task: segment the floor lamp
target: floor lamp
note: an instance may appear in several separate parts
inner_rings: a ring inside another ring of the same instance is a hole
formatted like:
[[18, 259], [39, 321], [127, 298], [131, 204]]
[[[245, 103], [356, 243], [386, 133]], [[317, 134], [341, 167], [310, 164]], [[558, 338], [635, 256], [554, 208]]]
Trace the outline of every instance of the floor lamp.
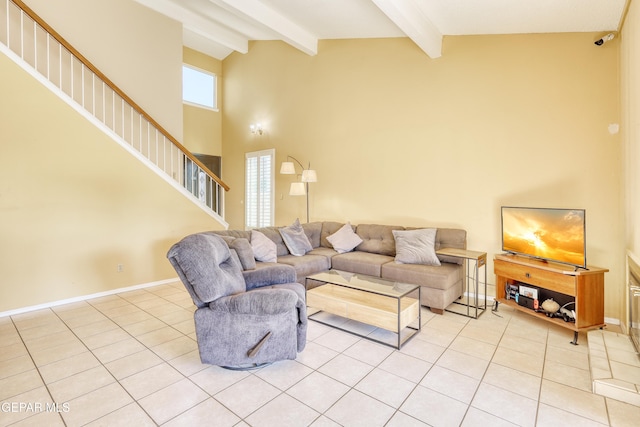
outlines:
[[296, 174], [295, 168], [295, 164], [288, 159], [291, 159], [298, 163], [302, 170], [301, 178], [301, 182], [292, 182], [290, 188], [289, 195], [294, 196], [301, 196], [306, 195], [306, 203], [307, 223], [309, 223], [309, 182], [317, 182], [317, 175], [316, 171], [310, 169], [310, 162], [307, 167], [309, 168], [305, 169], [301, 162], [291, 156], [287, 156], [287, 161], [282, 162], [280, 172], [282, 174]]

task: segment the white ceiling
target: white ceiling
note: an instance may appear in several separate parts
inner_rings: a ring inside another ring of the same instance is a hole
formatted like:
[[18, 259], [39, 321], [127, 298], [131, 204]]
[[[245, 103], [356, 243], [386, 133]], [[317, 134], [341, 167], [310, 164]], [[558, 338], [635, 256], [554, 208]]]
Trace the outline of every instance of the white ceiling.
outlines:
[[233, 51], [247, 53], [249, 40], [281, 40], [310, 55], [317, 54], [318, 39], [409, 37], [432, 59], [441, 56], [442, 36], [449, 35], [581, 32], [609, 32], [618, 31], [628, 0], [134, 0], [183, 23], [184, 45], [222, 60]]

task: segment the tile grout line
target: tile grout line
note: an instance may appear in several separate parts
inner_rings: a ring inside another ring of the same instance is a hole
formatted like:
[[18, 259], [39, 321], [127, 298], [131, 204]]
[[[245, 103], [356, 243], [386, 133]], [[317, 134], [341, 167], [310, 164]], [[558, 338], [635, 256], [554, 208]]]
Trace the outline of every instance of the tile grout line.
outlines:
[[[14, 319], [11, 315], [11, 321], [15, 329], [21, 340], [21, 341], [25, 348], [33, 365], [38, 373], [38, 377], [39, 376], [51, 400], [51, 402], [56, 403], [49, 388], [49, 384], [45, 380], [41, 373], [40, 368], [36, 363], [24, 339], [20, 330], [16, 324]], [[59, 413], [57, 413], [62, 422], [64, 426], [68, 426], [63, 416]], [[23, 419], [27, 419], [36, 415], [36, 412], [30, 416]], [[47, 310], [51, 311], [54, 315], [53, 310], [49, 308]]]
[[[407, 395], [403, 401], [395, 410], [393, 416], [389, 418], [385, 424], [386, 426], [393, 419], [395, 415], [399, 412], [414, 419], [417, 419], [411, 415], [401, 411], [400, 409], [407, 401], [411, 396], [415, 390], [417, 390], [421, 383], [431, 370], [437, 363], [445, 352], [449, 349], [449, 347], [455, 340], [460, 334], [460, 333], [468, 323], [457, 332], [455, 336], [440, 355], [436, 359], [431, 365], [431, 366], [418, 382], [416, 382], [412, 390]], [[427, 324], [435, 318], [431, 317], [424, 325], [421, 325], [421, 328]], [[463, 421], [467, 413], [469, 405], [468, 404], [464, 416], [462, 417]], [[432, 390], [437, 393], [441, 394], [438, 390]], [[450, 397], [445, 395], [443, 396]], [[417, 420], [421, 422], [421, 420]]]
[[546, 335], [545, 344], [545, 348], [543, 356], [543, 365], [541, 374], [540, 379], [540, 384], [538, 388], [538, 395], [536, 405], [536, 413], [534, 421], [534, 425], [537, 425], [540, 409], [542, 395], [542, 391], [544, 378], [544, 374], [546, 367], [547, 355], [549, 347], [549, 331], [547, 328]]
[[[320, 414], [315, 418], [313, 422], [317, 421], [323, 416], [335, 422], [338, 422], [325, 415], [338, 401], [351, 391], [355, 389], [355, 386], [367, 376], [371, 371], [361, 379], [357, 383], [352, 386], [332, 377], [325, 374], [319, 371], [320, 368], [324, 366], [332, 360], [338, 355], [343, 355], [350, 358], [350, 359], [357, 360], [348, 355], [343, 353], [360, 342], [371, 342], [370, 340], [364, 341], [367, 338], [359, 336], [357, 340], [333, 357], [316, 368], [312, 368], [300, 362], [293, 361], [301, 364], [304, 366], [308, 367], [313, 370], [310, 374], [306, 375], [295, 383], [290, 386], [285, 390], [278, 390], [280, 392], [276, 398], [284, 394], [294, 399], [303, 405]], [[287, 393], [287, 389], [288, 390], [298, 384], [306, 378], [313, 373], [317, 373], [321, 375], [325, 376], [343, 385], [349, 389], [338, 399], [333, 403], [322, 413], [319, 412], [305, 403], [301, 401], [293, 395]], [[331, 329], [326, 331], [320, 335], [314, 338], [311, 342], [333, 351], [334, 350], [319, 343], [316, 343], [315, 340], [330, 332], [336, 329]], [[266, 402], [262, 405], [243, 418], [240, 418], [244, 421], [248, 417], [255, 413], [262, 408], [269, 404], [272, 400]], [[384, 358], [378, 365], [369, 365], [374, 369], [380, 365], [380, 364], [394, 353], [392, 352]], [[386, 403], [379, 400], [372, 396], [367, 396], [387, 406], [391, 406]], [[263, 369], [261, 368], [255, 372], [258, 372]], [[381, 343], [375, 343], [379, 345]], [[254, 372], [250, 373], [254, 375]], [[361, 362], [367, 364], [366, 362]]]
[[[112, 378], [115, 381], [113, 382], [118, 384], [140, 409], [152, 419], [141, 406], [138, 402], [120, 382], [105, 365], [96, 355], [85, 343], [67, 323], [58, 314], [54, 312], [58, 318], [62, 321], [69, 330], [85, 347], [100, 364], [105, 370]], [[111, 414], [116, 412], [121, 409], [129, 405], [129, 404], [123, 406], [113, 410], [95, 419], [89, 421], [89, 423], [94, 422]], [[114, 323], [110, 316], [105, 315], [103, 312], [93, 305], [88, 302], [91, 300], [86, 300], [87, 304], [99, 312], [112, 322]], [[108, 384], [91, 391], [92, 392], [108, 387]], [[128, 332], [121, 327], [122, 326], [116, 324], [119, 328], [128, 333]], [[72, 375], [76, 375], [80, 373], [88, 371], [86, 369], [85, 371], [79, 372]], [[81, 396], [73, 398], [76, 399]], [[86, 395], [87, 393], [82, 394]]]
[[[279, 390], [279, 394], [273, 399], [271, 399], [260, 406], [244, 417], [241, 417], [229, 408], [226, 408], [239, 417], [242, 421], [246, 423], [246, 419], [267, 405], [276, 398], [284, 394], [294, 399], [315, 412], [319, 414], [312, 423], [317, 421], [323, 416], [328, 417], [322, 413], [321, 413], [295, 397], [287, 393], [286, 394], [286, 390]], [[311, 368], [313, 372], [305, 376], [289, 387], [287, 390], [298, 384], [311, 374], [317, 372], [318, 374], [326, 376], [326, 375], [318, 371], [319, 368], [326, 365], [329, 361], [334, 359], [337, 356], [334, 356], [326, 362], [316, 368]], [[310, 342], [315, 342], [316, 339], [330, 332], [332, 332], [329, 330], [320, 335], [313, 340]], [[331, 377], [328, 377], [343, 384], [350, 389], [353, 389], [347, 384], [345, 384], [338, 380]], [[256, 370], [249, 373], [252, 375], [255, 375], [255, 373], [260, 371], [264, 368], [260, 368]], [[318, 343], [314, 343], [316, 344], [329, 349], [330, 350], [334, 350]], [[349, 348], [361, 340], [359, 339], [355, 342], [347, 348]], [[326, 413], [337, 401], [325, 410]], [[340, 398], [344, 397], [350, 390], [349, 390], [344, 394]], [[300, 363], [304, 366], [308, 366], [300, 362], [295, 363]], [[343, 354], [344, 350], [341, 352], [336, 354]], [[232, 387], [230, 386], [224, 389]], [[262, 380], [259, 376], [258, 378]]]
[[[320, 414], [319, 418], [323, 416], [329, 419], [334, 422], [339, 424], [338, 421], [334, 420], [325, 414], [329, 411], [343, 398], [351, 391], [356, 389], [354, 388], [375, 369], [377, 368], [385, 361], [394, 354], [396, 350], [395, 349], [385, 357], [375, 366], [370, 365], [368, 366], [372, 366], [372, 370], [370, 371], [362, 378], [352, 386], [347, 384], [343, 383], [339, 380], [329, 376], [328, 377], [333, 379], [343, 384], [348, 387], [348, 390], [338, 399], [329, 406], [324, 412]], [[341, 352], [339, 353], [347, 357], [351, 357], [349, 355], [345, 355], [344, 352], [355, 345], [359, 342], [366, 338], [362, 337]], [[384, 402], [383, 402], [376, 398], [365, 394], [367, 396], [387, 406], [391, 406]], [[398, 409], [394, 408], [394, 412], [392, 416], [384, 423], [387, 424], [391, 418], [395, 415]], [[328, 361], [321, 365], [318, 369], [328, 363]], [[383, 345], [383, 344], [373, 342], [377, 345]], [[318, 373], [325, 375], [327, 375], [320, 372]], [[415, 387], [411, 390], [415, 390]], [[359, 390], [355, 390], [361, 393]], [[367, 342], [372, 342], [368, 340]], [[387, 371], [383, 369], [386, 373]], [[331, 332], [329, 331], [324, 333]]]
[[[182, 379], [161, 388], [144, 397], [152, 396], [151, 395], [174, 385], [183, 380], [187, 380], [206, 395], [210, 397], [197, 403], [178, 414], [177, 414], [164, 422], [166, 423], [182, 415], [210, 398], [215, 400], [219, 404], [242, 420], [243, 418], [225, 406], [222, 402], [218, 401], [215, 397], [202, 388], [200, 385], [196, 383], [188, 376], [174, 367], [170, 362], [170, 360], [166, 360], [161, 356], [156, 353], [153, 349], [137, 339], [137, 337], [133, 336], [127, 331], [122, 326], [118, 325], [119, 328], [123, 330], [135, 340], [141, 344], [145, 349], [150, 351], [162, 360], [162, 363], [165, 363], [178, 372], [182, 377]], [[118, 294], [114, 294], [130, 304], [135, 306], [142, 311], [175, 330], [183, 336], [193, 340], [191, 337], [179, 330], [178, 330], [152, 313], [123, 297]], [[145, 414], [157, 425], [159, 425], [154, 419], [140, 404], [128, 391], [120, 382], [120, 380], [116, 379], [118, 383], [132, 398]], [[172, 301], [168, 300], [162, 296], [154, 293], [145, 289], [141, 289], [146, 292], [147, 292], [172, 304], [177, 305]], [[135, 373], [123, 378], [123, 379], [140, 373], [152, 368], [149, 368]], [[113, 321], [111, 317], [105, 314], [98, 308], [94, 306], [94, 308]], [[180, 338], [175, 338], [175, 339], [164, 342], [166, 343]], [[128, 356], [124, 356], [113, 361], [118, 360]], [[105, 369], [109, 369], [105, 365]], [[97, 419], [103, 418], [105, 415]], [[150, 331], [149, 333], [154, 331]], [[160, 345], [165, 343], [161, 343]]]
[[[198, 384], [194, 382], [191, 378], [186, 376], [182, 372], [178, 371], [183, 377], [196, 387], [204, 392], [208, 396], [212, 399], [237, 417], [243, 422], [246, 417], [242, 417], [231, 409], [226, 406], [223, 402], [221, 402], [212, 395], [205, 390]], [[180, 416], [202, 403], [203, 402], [198, 402], [198, 403], [173, 417], [165, 422], [166, 423]], [[146, 311], [145, 309], [138, 307], [139, 308], [160, 321], [166, 324], [164, 321], [158, 318], [153, 314]], [[228, 386], [223, 389], [217, 392], [219, 393], [238, 383], [235, 383]], [[159, 295], [153, 294], [171, 303], [176, 304]], [[177, 329], [173, 328], [183, 335], [189, 338], [191, 338]], [[171, 366], [175, 369], [170, 363], [169, 361], [163, 359], [163, 361]], [[149, 350], [153, 352], [153, 350], [145, 345], [144, 343], [140, 343], [143, 345]], [[166, 386], [161, 389], [156, 391], [157, 392], [164, 389], [176, 383]], [[259, 368], [254, 371], [260, 371], [263, 368]], [[254, 375], [254, 372], [249, 372], [249, 375]], [[265, 405], [269, 403], [272, 399], [265, 403]], [[243, 378], [241, 381], [245, 380], [247, 378]], [[167, 324], [168, 326], [172, 327], [172, 325]], [[154, 419], [149, 415], [152, 420]], [[162, 359], [159, 355], [157, 356]], [[247, 417], [249, 416], [251, 414], [248, 414]], [[133, 304], [137, 306], [134, 302]], [[157, 355], [157, 354], [155, 352], [153, 353]], [[146, 292], [153, 293], [148, 291]], [[205, 401], [207, 400], [209, 399], [205, 399]], [[210, 365], [213, 366], [215, 365]], [[196, 341], [197, 344], [197, 340]]]
[[[601, 334], [603, 344], [607, 358], [607, 362], [612, 379], [613, 377], [613, 372], [610, 358], [609, 351], [604, 334]], [[607, 399], [604, 395], [603, 398], [605, 403], [605, 407], [607, 415], [607, 419], [609, 423], [610, 426], [611, 424], [611, 416], [609, 411], [609, 407]], [[593, 377], [591, 378], [592, 384], [592, 391], [593, 389], [593, 381], [594, 381]], [[592, 374], [590, 369], [590, 375]], [[588, 337], [587, 335], [587, 339], [588, 341]], [[589, 357], [590, 359], [590, 355], [589, 353]]]
[[[495, 345], [491, 342], [476, 338], [468, 334], [463, 334], [466, 328], [473, 325], [468, 321], [457, 331], [451, 340], [441, 353], [437, 356], [433, 362], [412, 355], [408, 353], [404, 353], [395, 349], [375, 364], [369, 364], [363, 360], [353, 357], [345, 353], [361, 342], [370, 342], [362, 338], [358, 338], [358, 340], [350, 344], [345, 348], [335, 354], [318, 366], [312, 367], [301, 362], [294, 360], [295, 363], [299, 363], [307, 368], [311, 368], [310, 372], [305, 375], [291, 384], [289, 384], [283, 389], [267, 380], [262, 378], [257, 374], [263, 369], [255, 370], [248, 374], [263, 381], [275, 388], [278, 392], [275, 396], [269, 399], [264, 403], [250, 413], [243, 417], [239, 415], [209, 393], [191, 378], [209, 367], [206, 367], [189, 375], [176, 368], [171, 362], [187, 354], [192, 353], [190, 351], [179, 356], [173, 357], [170, 351], [164, 358], [152, 348], [185, 337], [197, 342], [186, 333], [179, 330], [171, 324], [156, 315], [137, 305], [137, 304], [118, 294], [115, 295], [106, 297], [115, 300], [120, 299], [127, 304], [135, 307], [137, 311], [143, 312], [151, 318], [160, 322], [164, 325], [162, 328], [168, 326], [179, 334], [179, 338], [174, 338], [151, 347], [145, 344], [119, 324], [114, 321], [114, 317], [104, 313], [109, 311], [109, 309], [103, 308], [101, 309], [99, 304], [89, 302], [90, 300], [85, 301], [86, 305], [94, 310], [116, 325], [118, 329], [126, 333], [129, 338], [133, 338], [134, 341], [142, 345], [142, 350], [130, 354], [135, 354], [147, 350], [159, 358], [160, 363], [166, 364], [177, 371], [180, 375], [180, 379], [149, 394], [149, 396], [174, 385], [186, 379], [190, 385], [203, 392], [206, 397], [202, 400], [195, 403], [162, 423], [169, 422], [182, 416], [187, 412], [200, 405], [210, 398], [231, 414], [232, 414], [240, 420], [239, 422], [246, 422], [247, 418], [264, 408], [276, 399], [280, 398], [284, 395], [293, 399], [305, 407], [319, 414], [312, 422], [317, 422], [323, 417], [333, 421], [333, 419], [325, 415], [340, 402], [349, 392], [354, 391], [361, 393], [371, 399], [381, 404], [392, 408], [393, 412], [384, 424], [390, 424], [399, 413], [412, 419], [423, 421], [409, 414], [404, 412], [400, 409], [407, 401], [413, 393], [417, 390], [421, 383], [446, 352], [457, 339], [461, 337], [475, 341], [492, 345], [494, 347], [493, 351], [481, 378], [480, 378], [473, 394], [470, 399], [468, 404], [456, 398], [448, 396], [428, 387], [422, 386], [437, 393], [463, 403], [466, 407], [462, 416], [462, 420], [466, 419], [474, 400], [478, 393], [479, 388], [487, 376], [488, 369], [492, 364], [500, 345], [504, 340], [510, 325], [516, 325], [513, 322], [516, 317], [510, 316], [506, 319], [506, 323], [503, 328], [500, 334], [500, 338]], [[345, 383], [331, 376], [327, 377], [347, 387], [347, 391], [338, 398], [327, 408], [321, 412], [311, 407], [302, 401], [298, 399], [298, 397], [286, 392], [309, 376], [315, 373], [326, 376], [328, 376], [318, 370], [327, 365], [330, 361], [335, 359], [339, 355], [351, 358], [368, 365], [370, 368], [364, 376], [356, 381], [353, 386]], [[379, 369], [392, 375], [396, 374], [380, 367], [380, 366], [394, 354], [398, 354], [431, 364], [427, 370], [418, 381], [414, 383], [409, 392], [399, 404], [392, 404], [382, 401], [375, 397], [370, 395], [366, 392], [355, 389], [360, 384], [373, 372], [377, 369]], [[575, 388], [582, 391], [586, 391], [571, 383], [566, 383], [560, 382], [557, 378], [545, 380], [544, 376], [547, 366], [547, 359], [551, 348], [560, 348], [557, 339], [558, 337], [551, 333], [550, 328], [545, 328], [545, 343], [544, 352], [542, 356], [542, 371], [540, 375], [540, 384], [538, 388], [536, 407], [536, 413], [534, 423], [538, 423], [538, 418], [540, 414], [543, 381], [549, 381], [566, 387]], [[80, 341], [85, 349], [97, 359], [100, 366], [107, 370], [110, 376], [127, 394], [137, 406], [154, 424], [158, 424], [151, 416], [129, 392], [100, 359], [98, 359], [94, 351], [113, 344], [119, 344], [128, 338], [101, 346], [91, 350], [85, 342], [76, 333], [63, 318], [59, 313], [51, 308], [47, 308], [48, 311], [42, 313], [44, 317], [52, 313], [59, 320], [60, 320], [66, 329], [64, 330], [71, 332], [74, 337]], [[53, 397], [49, 386], [60, 380], [57, 380], [50, 384], [44, 381], [40, 367], [36, 365], [33, 354], [29, 349], [24, 339], [24, 336], [15, 320], [11, 315], [11, 324], [20, 339], [20, 343], [24, 346], [33, 365], [36, 369], [39, 377], [47, 392], [49, 397], [53, 402]], [[165, 295], [153, 293], [146, 289], [142, 290], [149, 294], [154, 298], [159, 298], [166, 302], [174, 305], [183, 310], [191, 311], [186, 308], [171, 300], [166, 299]], [[331, 331], [333, 329], [329, 329], [314, 337], [314, 341], [308, 341], [332, 351], [336, 351], [331, 348], [319, 343], [314, 342]], [[610, 410], [607, 398], [603, 397], [605, 405], [606, 416], [607, 422], [611, 425], [612, 416]], [[94, 422], [108, 416], [121, 409], [128, 406], [131, 403], [128, 403], [101, 416], [94, 420], [88, 422]], [[574, 411], [567, 411], [569, 413], [578, 417], [582, 417], [586, 420], [596, 421], [585, 415], [580, 415]], [[223, 389], [225, 390], [249, 377], [249, 375], [241, 380], [232, 383]], [[60, 414], [58, 414], [64, 425], [69, 425], [66, 419]], [[431, 316], [423, 325], [427, 325], [436, 318]], [[586, 357], [590, 368], [590, 354], [587, 348]], [[84, 339], [103, 333], [109, 332], [109, 330], [89, 335]], [[548, 405], [561, 411], [566, 411], [563, 408], [556, 408], [555, 405]], [[477, 410], [487, 414], [485, 410], [473, 407]], [[114, 361], [122, 359], [128, 355], [114, 359]], [[589, 376], [592, 380], [591, 371], [588, 367]], [[504, 420], [505, 419], [494, 414], [489, 414]], [[37, 319], [38, 315], [32, 318], [37, 320], [34, 323], [39, 323]], [[86, 369], [78, 373], [74, 373], [73, 375], [88, 371]], [[131, 323], [134, 324], [144, 322], [145, 320]], [[605, 344], [605, 349], [608, 355], [608, 348]], [[108, 386], [102, 386], [95, 390], [98, 390]], [[433, 346], [437, 344], [426, 341]], [[40, 328], [42, 325], [39, 325], [32, 328]], [[561, 360], [558, 364], [565, 365]], [[175, 292], [167, 295], [173, 295], [179, 292]], [[139, 372], [124, 377], [127, 378]], [[22, 320], [31, 320], [31, 318], [26, 318]], [[151, 299], [139, 301], [137, 302], [148, 301]], [[24, 419], [30, 418], [34, 415], [31, 415]], [[583, 369], [576, 366], [575, 369]], [[222, 392], [219, 389], [216, 394]], [[608, 358], [609, 368], [610, 366], [610, 361]], [[103, 320], [96, 320], [96, 323]], [[25, 329], [23, 330], [32, 329], [30, 327]], [[166, 360], [165, 357], [172, 357]], [[467, 375], [457, 372], [461, 375]], [[62, 379], [72, 377], [68, 376]], [[86, 392], [80, 396], [86, 395]], [[49, 362], [46, 366], [53, 362]], [[442, 369], [450, 369], [442, 367]], [[79, 316], [72, 318], [79, 318]], [[474, 332], [470, 330], [469, 333]], [[162, 315], [165, 313], [159, 313]]]
[[[69, 325], [59, 314], [50, 308], [48, 309], [64, 324], [68, 331], [72, 333], [82, 344], [86, 348], [88, 352], [92, 354], [100, 364], [100, 366], [104, 368], [116, 383], [130, 396], [133, 402], [135, 402], [138, 407], [152, 420], [154, 419], [146, 411], [138, 402], [121, 383], [111, 372], [105, 365], [96, 355], [93, 350], [88, 347], [82, 338], [78, 336], [74, 330]], [[148, 347], [143, 343], [139, 341], [136, 337], [132, 335], [127, 331], [120, 325], [113, 321], [112, 317], [99, 308], [95, 305], [90, 303], [91, 300], [86, 300], [85, 303], [86, 303], [95, 310], [104, 316], [109, 320], [115, 324], [116, 324], [119, 329], [126, 333], [137, 342], [144, 346], [144, 348], [149, 350], [153, 352], [153, 350]], [[35, 365], [35, 361], [33, 361], [45, 386], [46, 386], [50, 396], [53, 401], [53, 397], [49, 391], [48, 384], [44, 380], [37, 365]], [[108, 416], [108, 415], [117, 411], [128, 405], [123, 406], [101, 416], [94, 420], [89, 421], [91, 422], [96, 421], [104, 417]], [[162, 322], [163, 321], [152, 314], [141, 308], [136, 305], [137, 308], [138, 309], [152, 316]], [[88, 369], [82, 371], [74, 373], [74, 374], [68, 377], [62, 378], [57, 381], [59, 381], [84, 372], [90, 370]], [[116, 294], [112, 295], [121, 299], [129, 304], [135, 305], [124, 298]], [[92, 392], [102, 389], [108, 386], [106, 385], [91, 391]], [[116, 344], [118, 342], [109, 344], [99, 347], [96, 348], [102, 348], [112, 344]], [[95, 334], [90, 335], [87, 337], [98, 335], [105, 332], [100, 332]], [[31, 353], [27, 347], [27, 351], [32, 359]], [[66, 426], [66, 422], [62, 416], [60, 417], [63, 418], [63, 422]], [[17, 327], [16, 326], [16, 330], [20, 333]], [[169, 362], [162, 360], [166, 363]], [[119, 360], [120, 358], [113, 360]], [[180, 371], [180, 374], [184, 376]], [[171, 325], [166, 324], [170, 327]], [[177, 331], [181, 333], [183, 332]], [[26, 346], [26, 342], [24, 345]], [[74, 398], [78, 398], [79, 396]], [[80, 317], [82, 316], [77, 316]], [[97, 322], [92, 322], [95, 323]], [[131, 353], [134, 354], [136, 353]], [[94, 368], [89, 368], [92, 369]]]
[[[376, 365], [370, 365], [373, 369], [378, 368], [381, 363], [382, 363], [397, 351], [399, 353], [405, 356], [413, 358], [420, 361], [424, 361], [431, 364], [431, 366], [429, 369], [422, 377], [419, 381], [414, 383], [415, 384], [411, 391], [404, 400], [398, 407], [399, 408], [394, 408], [387, 403], [379, 400], [373, 396], [369, 396], [368, 394], [361, 392], [355, 388], [371, 371], [361, 379], [357, 383], [352, 386], [332, 377], [328, 377], [341, 383], [350, 389], [347, 392], [355, 390], [366, 395], [366, 396], [394, 409], [394, 414], [386, 421], [389, 422], [397, 412], [401, 412], [399, 409], [409, 397], [413, 391], [419, 387], [421, 382], [442, 355], [444, 352], [436, 359], [436, 362], [432, 363], [428, 362], [423, 359], [417, 358], [409, 354], [403, 353], [394, 349], [395, 350], [388, 355], [380, 362]], [[343, 353], [352, 347], [359, 342], [365, 339], [359, 336], [358, 340], [345, 349], [338, 353], [350, 358], [352, 357]], [[308, 407], [316, 412], [313, 408], [311, 408], [303, 402], [297, 399], [293, 396], [287, 393], [286, 394], [286, 390], [279, 390], [280, 392], [278, 396], [285, 394], [290, 397], [292, 397], [302, 404]], [[325, 412], [320, 414], [318, 418], [322, 416], [326, 416], [326, 412], [330, 410], [340, 399], [337, 399], [330, 407], [325, 410]], [[268, 405], [269, 401], [257, 408], [246, 417], [248, 417], [263, 407]], [[329, 360], [322, 365], [317, 368], [313, 369], [313, 372], [317, 372], [322, 375], [326, 375], [321, 372], [317, 370], [329, 362]], [[461, 329], [456, 333], [456, 337], [460, 336], [460, 332], [469, 324], [468, 320]], [[301, 381], [309, 375], [307, 375], [288, 388], [290, 388], [297, 384]], [[313, 342], [320, 337], [331, 331], [326, 331], [326, 332], [317, 337], [315, 337]], [[459, 399], [452, 398], [452, 399], [460, 402], [466, 405], [466, 406], [470, 406], [470, 404], [468, 405], [464, 402], [457, 400]], [[384, 369], [382, 370], [392, 375], [396, 375], [395, 374]], [[403, 412], [401, 413], [414, 419], [414, 417]], [[435, 318], [433, 317], [424, 323], [426, 324]], [[433, 390], [435, 393], [441, 394], [439, 391]], [[449, 347], [448, 345], [445, 349], [445, 352]], [[315, 343], [324, 347], [324, 345]], [[442, 395], [448, 397], [450, 396]], [[455, 339], [450, 342], [452, 342], [456, 339]], [[333, 349], [328, 348], [331, 350]], [[504, 335], [504, 330], [503, 333]], [[356, 360], [358, 359], [353, 359]], [[403, 377], [398, 377], [401, 378]]]
[[[106, 316], [108, 319], [117, 324], [118, 327], [126, 333], [133, 339], [144, 347], [144, 349], [150, 351], [162, 360], [162, 363], [166, 363], [174, 369], [185, 379], [201, 390], [206, 394], [209, 395], [205, 390], [203, 390], [188, 377], [171, 365], [168, 360], [164, 359], [144, 343], [139, 340], [123, 327], [115, 322], [113, 321], [112, 317], [106, 314], [99, 308], [89, 302], [91, 300], [86, 300], [91, 306], [102, 314]], [[139, 403], [139, 399], [136, 399], [127, 389], [121, 382], [119, 379], [115, 378], [109, 369], [105, 366], [103, 362], [94, 355], [100, 362], [101, 364], [109, 373], [120, 386], [132, 399], [136, 404], [149, 418], [154, 424], [159, 425], [149, 412]], [[149, 315], [180, 333], [181, 335], [186, 336], [187, 335], [178, 330], [153, 314], [149, 312], [143, 308], [139, 307], [136, 303], [130, 301], [123, 297], [118, 294], [113, 294], [129, 304], [133, 305], [139, 310]], [[151, 395], [167, 388], [181, 381], [181, 379], [160, 389], [144, 397], [152, 396]], [[165, 299], [165, 298], [147, 290], [148, 289], [141, 289], [144, 291], [173, 304], [173, 302]], [[121, 407], [92, 421], [96, 421], [105, 417], [110, 414], [122, 409]], [[181, 413], [176, 415], [177, 416], [181, 415], [192, 408], [192, 406]], [[130, 355], [128, 355], [112, 360], [114, 361], [122, 359]], [[137, 373], [127, 376], [122, 379], [128, 378], [139, 373], [138, 371]], [[203, 402], [198, 402], [194, 407], [198, 405]], [[141, 350], [140, 352], [132, 353], [133, 354], [139, 353], [145, 350]], [[142, 372], [152, 368], [148, 368], [140, 372]], [[170, 340], [166, 342], [173, 341], [174, 340]], [[133, 322], [136, 323], [142, 323], [140, 322]], [[172, 419], [176, 417], [172, 417]], [[167, 422], [171, 420], [167, 420]]]
[[[503, 330], [497, 343], [487, 366], [483, 373], [482, 378], [479, 379], [478, 384], [473, 394], [468, 403], [462, 420], [464, 420], [472, 407], [483, 412], [488, 413], [482, 409], [471, 406], [474, 400], [491, 364], [500, 343], [501, 342], [512, 319], [512, 317], [509, 317]], [[510, 421], [496, 415], [489, 414], [503, 420], [510, 422]], [[494, 314], [500, 318], [504, 320], [504, 317], [496, 314], [492, 310], [492, 314]]]
[[[139, 402], [120, 381], [114, 375], [105, 365], [93, 352], [92, 350], [89, 350], [93, 355], [100, 363], [108, 373], [112, 376], [114, 380], [143, 412], [147, 415], [152, 422], [158, 426], [158, 425], [153, 418]], [[120, 329], [129, 335], [133, 339], [140, 343], [146, 349], [150, 350], [145, 344], [139, 341], [136, 337], [132, 335], [125, 329], [120, 325], [113, 321], [112, 317], [106, 314], [101, 310], [93, 304], [91, 304], [90, 300], [85, 301], [93, 308], [109, 319], [109, 320], [117, 325], [119, 329]], [[106, 417], [111, 414], [116, 412], [125, 407], [129, 405], [128, 404], [101, 416], [94, 420], [89, 421], [94, 422]], [[129, 304], [136, 305], [123, 298], [118, 294], [112, 295], [125, 301]], [[143, 311], [140, 307], [136, 306], [139, 309]], [[152, 315], [151, 314], [145, 311], [145, 313]], [[100, 348], [107, 346], [97, 347]], [[123, 358], [113, 360], [118, 360]]]

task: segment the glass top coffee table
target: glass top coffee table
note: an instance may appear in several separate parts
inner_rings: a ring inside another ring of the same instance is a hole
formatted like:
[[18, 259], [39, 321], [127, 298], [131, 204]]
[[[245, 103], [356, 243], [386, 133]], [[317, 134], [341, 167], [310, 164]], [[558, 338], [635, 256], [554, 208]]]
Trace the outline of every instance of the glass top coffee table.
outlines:
[[[421, 330], [420, 286], [392, 281], [370, 276], [334, 270], [308, 276], [305, 281], [307, 307], [319, 310], [309, 315], [310, 319], [398, 349]], [[354, 328], [343, 327], [339, 323], [323, 321], [321, 313], [327, 313], [363, 323], [395, 333], [398, 339], [392, 344], [382, 339], [376, 339], [374, 333], [364, 334], [359, 332]]]

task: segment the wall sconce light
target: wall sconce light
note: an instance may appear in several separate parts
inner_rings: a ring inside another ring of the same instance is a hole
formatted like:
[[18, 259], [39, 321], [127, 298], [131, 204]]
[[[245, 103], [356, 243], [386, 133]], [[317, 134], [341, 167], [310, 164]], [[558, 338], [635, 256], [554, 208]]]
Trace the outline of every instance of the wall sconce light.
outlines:
[[282, 174], [296, 174], [294, 163], [288, 160], [291, 159], [298, 163], [302, 170], [301, 177], [301, 182], [292, 182], [290, 188], [289, 195], [294, 196], [302, 196], [306, 195], [307, 223], [309, 222], [309, 182], [317, 182], [317, 175], [316, 171], [310, 169], [310, 162], [307, 169], [305, 169], [301, 162], [291, 156], [287, 156], [287, 160], [288, 161], [282, 162], [280, 172]]
[[250, 124], [250, 130], [252, 134], [257, 134], [262, 135], [264, 131], [264, 130], [261, 124], [259, 123], [255, 123], [257, 124]]

